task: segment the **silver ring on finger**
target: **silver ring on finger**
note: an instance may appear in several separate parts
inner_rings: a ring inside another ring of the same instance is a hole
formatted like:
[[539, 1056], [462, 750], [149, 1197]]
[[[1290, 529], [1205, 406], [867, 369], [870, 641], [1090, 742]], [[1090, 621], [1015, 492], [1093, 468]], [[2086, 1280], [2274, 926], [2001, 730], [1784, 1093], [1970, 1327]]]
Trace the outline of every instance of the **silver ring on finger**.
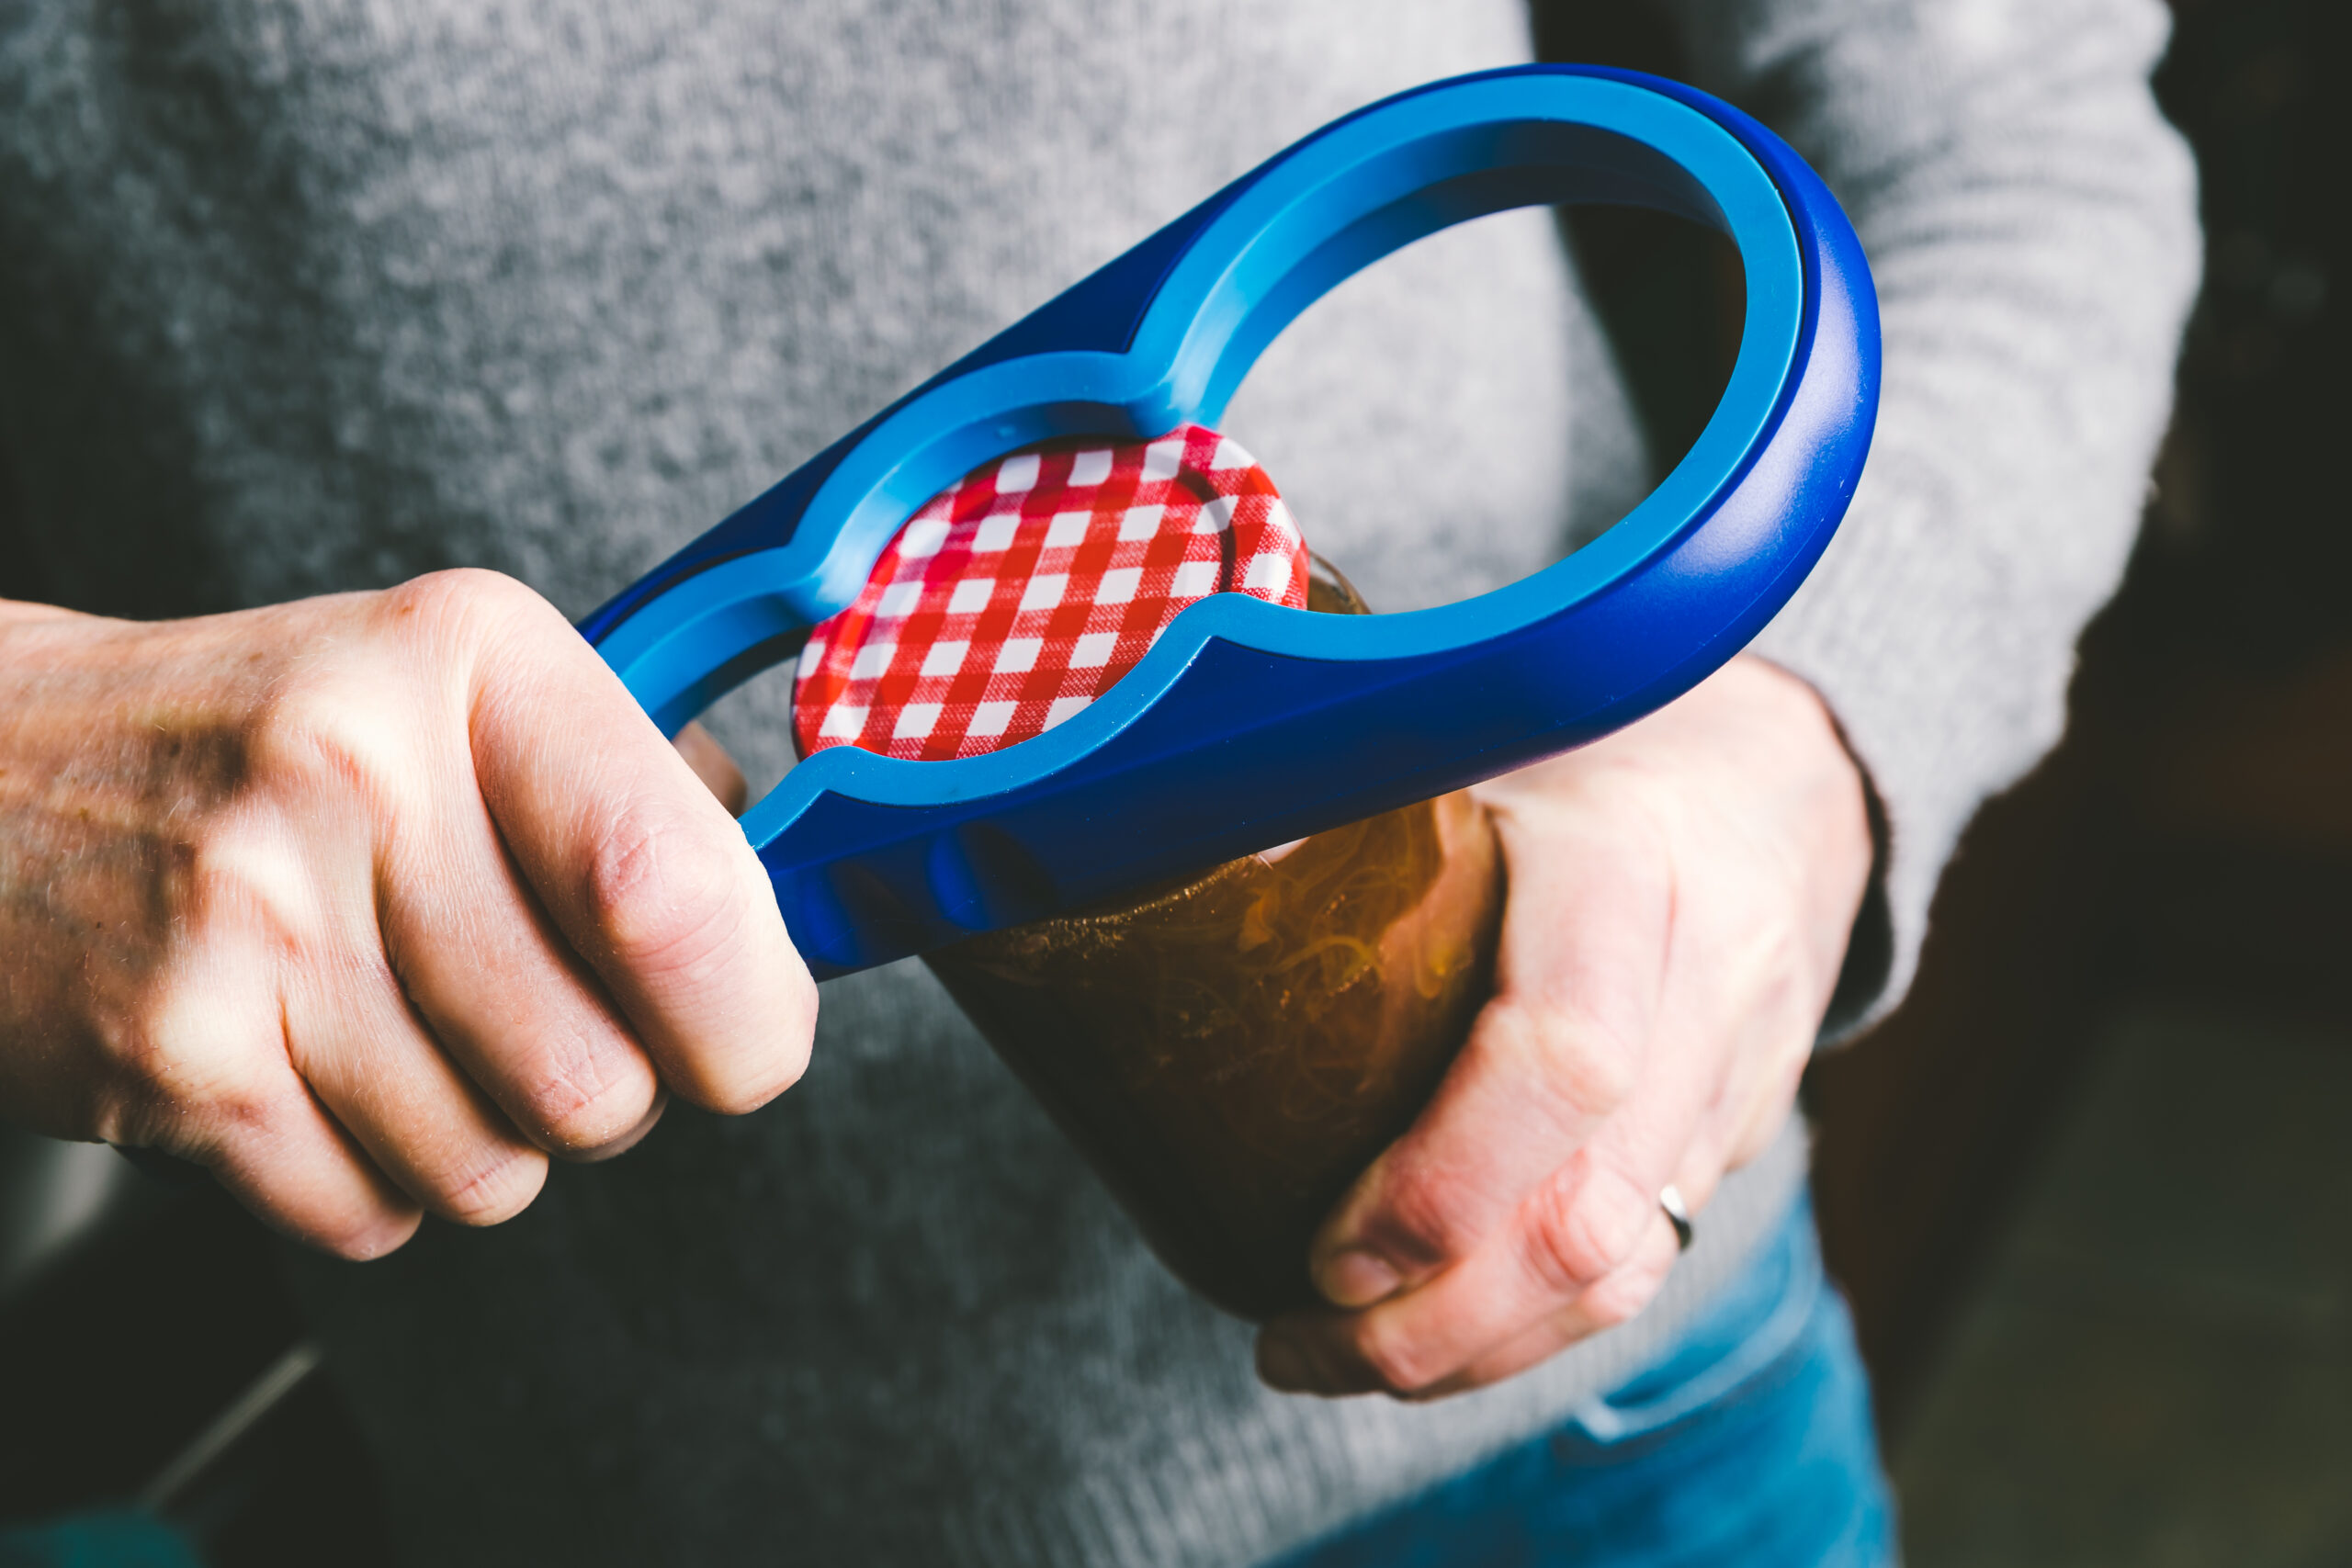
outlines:
[[1658, 1195], [1659, 1205], [1673, 1229], [1679, 1253], [1689, 1251], [1694, 1238], [1694, 1227], [1686, 1203], [1677, 1185], [1669, 1183], [1661, 1189]]

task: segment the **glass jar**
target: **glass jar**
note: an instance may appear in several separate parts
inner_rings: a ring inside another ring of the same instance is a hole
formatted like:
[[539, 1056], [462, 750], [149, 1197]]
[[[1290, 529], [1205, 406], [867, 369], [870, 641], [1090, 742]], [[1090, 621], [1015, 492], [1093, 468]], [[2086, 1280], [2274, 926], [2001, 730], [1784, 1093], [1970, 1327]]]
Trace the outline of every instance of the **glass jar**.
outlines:
[[[1120, 903], [969, 939], [926, 960], [995, 1049], [1085, 1154], [1169, 1268], [1223, 1310], [1256, 1320], [1316, 1301], [1306, 1266], [1308, 1241], [1351, 1182], [1426, 1104], [1490, 991], [1504, 889], [1499, 847], [1484, 808], [1463, 791], [1316, 835]], [[1308, 596], [1311, 611], [1364, 613], [1354, 589], [1317, 558]]]

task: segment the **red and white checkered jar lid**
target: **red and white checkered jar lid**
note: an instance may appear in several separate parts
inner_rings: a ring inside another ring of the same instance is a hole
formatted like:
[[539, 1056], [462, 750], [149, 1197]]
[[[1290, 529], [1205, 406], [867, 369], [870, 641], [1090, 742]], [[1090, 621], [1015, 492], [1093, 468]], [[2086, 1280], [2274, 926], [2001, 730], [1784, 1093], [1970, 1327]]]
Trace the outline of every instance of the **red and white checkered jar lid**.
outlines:
[[1269, 477], [1235, 441], [1189, 424], [1158, 440], [1114, 446], [1057, 443], [987, 464], [922, 507], [884, 551], [855, 603], [817, 627], [800, 657], [794, 698], [794, 737], [802, 756], [843, 743], [909, 760], [945, 760], [998, 750], [1041, 733], [1082, 709], [1134, 666], [1182, 608], [1216, 592], [1236, 591], [1298, 608], [1306, 603], [1308, 567], [1306, 545]]

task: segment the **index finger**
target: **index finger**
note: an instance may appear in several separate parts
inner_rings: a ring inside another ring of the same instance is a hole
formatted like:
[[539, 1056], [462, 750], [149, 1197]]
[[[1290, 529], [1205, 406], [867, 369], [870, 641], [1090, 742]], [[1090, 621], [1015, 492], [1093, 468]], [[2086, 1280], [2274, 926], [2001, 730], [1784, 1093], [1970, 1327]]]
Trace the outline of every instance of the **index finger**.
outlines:
[[795, 1082], [806, 1065], [816, 1010], [815, 984], [786, 934], [768, 877], [740, 828], [597, 655], [542, 600], [543, 613], [522, 617], [483, 653], [471, 695], [472, 751], [480, 791], [511, 854], [567, 941], [599, 975], [673, 1090], [705, 1108], [735, 1113], [755, 1108]]

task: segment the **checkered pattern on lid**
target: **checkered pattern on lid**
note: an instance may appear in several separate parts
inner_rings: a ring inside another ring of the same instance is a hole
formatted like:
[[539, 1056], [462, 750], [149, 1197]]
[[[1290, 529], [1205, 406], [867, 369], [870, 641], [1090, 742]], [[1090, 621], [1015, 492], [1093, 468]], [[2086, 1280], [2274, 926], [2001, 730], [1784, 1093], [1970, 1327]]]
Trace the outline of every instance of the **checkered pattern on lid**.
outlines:
[[881, 555], [856, 602], [816, 628], [800, 658], [794, 698], [794, 738], [802, 755], [843, 743], [901, 758], [941, 761], [1000, 749], [1041, 733], [1080, 711], [1135, 665], [1182, 609], [1216, 591], [1237, 591], [1297, 608], [1306, 604], [1306, 547], [1269, 477], [1237, 443], [1204, 427], [1185, 425], [1157, 440], [1113, 446], [1061, 443], [1017, 454], [977, 469], [920, 509]]

